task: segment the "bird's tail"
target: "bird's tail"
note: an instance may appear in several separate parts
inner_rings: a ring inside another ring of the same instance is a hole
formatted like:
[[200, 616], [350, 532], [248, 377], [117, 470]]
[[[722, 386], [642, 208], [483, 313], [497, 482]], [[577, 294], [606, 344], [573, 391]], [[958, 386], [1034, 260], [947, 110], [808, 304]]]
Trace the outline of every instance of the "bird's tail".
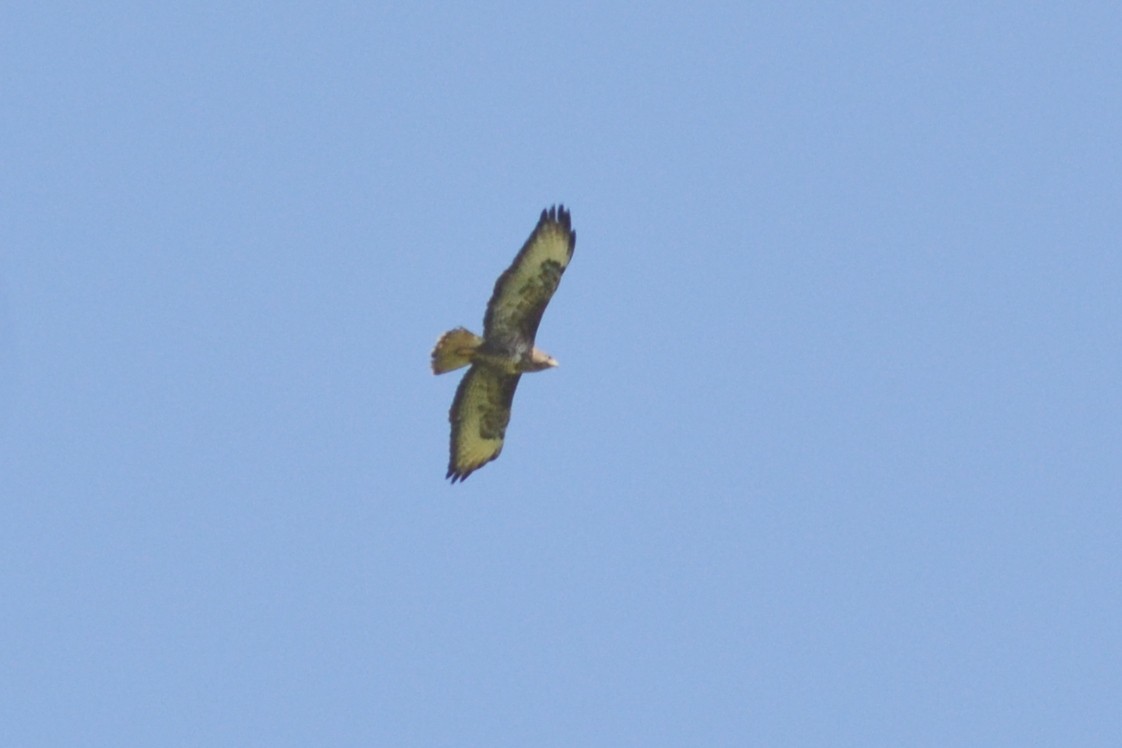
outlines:
[[437, 342], [431, 354], [431, 365], [434, 374], [441, 374], [455, 370], [471, 363], [476, 349], [484, 340], [461, 326], [442, 335]]

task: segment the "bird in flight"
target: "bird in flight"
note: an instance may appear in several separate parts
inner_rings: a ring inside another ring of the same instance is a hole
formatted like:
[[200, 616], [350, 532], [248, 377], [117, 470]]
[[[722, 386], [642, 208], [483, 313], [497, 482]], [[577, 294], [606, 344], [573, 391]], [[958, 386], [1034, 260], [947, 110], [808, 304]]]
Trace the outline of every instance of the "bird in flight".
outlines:
[[515, 390], [523, 373], [540, 371], [557, 366], [557, 361], [535, 346], [535, 337], [544, 311], [554, 293], [573, 254], [576, 236], [571, 227], [570, 213], [561, 205], [542, 211], [537, 225], [509, 267], [497, 280], [485, 314], [482, 337], [460, 326], [440, 336], [431, 354], [433, 374], [441, 374], [471, 365], [458, 386], [449, 414], [451, 428], [450, 459], [446, 476], [455, 484], [501, 454]]

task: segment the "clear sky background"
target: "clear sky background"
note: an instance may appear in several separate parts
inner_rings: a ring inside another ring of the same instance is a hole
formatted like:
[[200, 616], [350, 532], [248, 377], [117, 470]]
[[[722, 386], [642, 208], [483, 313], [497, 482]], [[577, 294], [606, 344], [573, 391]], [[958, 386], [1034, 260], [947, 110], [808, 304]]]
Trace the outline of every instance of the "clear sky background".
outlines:
[[[0, 13], [0, 744], [7, 746], [681, 746], [1120, 745], [1122, 726], [1122, 8], [1116, 3], [709, 3], [661, 7], [632, 3], [335, 4], [7, 3]], [[537, 338], [562, 366], [522, 379], [503, 456], [455, 487], [446, 483], [447, 412], [459, 376], [432, 377], [427, 356], [439, 333], [460, 324], [478, 329], [493, 284], [548, 205], [570, 206], [578, 246]]]

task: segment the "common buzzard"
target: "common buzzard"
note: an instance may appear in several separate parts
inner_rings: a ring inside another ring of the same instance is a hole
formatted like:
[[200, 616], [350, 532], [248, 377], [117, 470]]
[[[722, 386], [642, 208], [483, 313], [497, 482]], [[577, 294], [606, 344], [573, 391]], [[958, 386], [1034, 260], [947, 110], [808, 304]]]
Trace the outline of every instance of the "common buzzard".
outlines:
[[482, 338], [460, 326], [446, 333], [437, 341], [431, 355], [433, 374], [440, 374], [471, 365], [458, 387], [449, 415], [451, 426], [450, 460], [446, 476], [454, 483], [465, 480], [471, 473], [499, 456], [510, 417], [513, 397], [522, 373], [540, 371], [558, 365], [552, 357], [534, 346], [536, 333], [544, 311], [556, 289], [573, 253], [575, 242], [569, 212], [561, 205], [542, 211], [538, 224], [510, 266], [498, 279], [486, 310]]

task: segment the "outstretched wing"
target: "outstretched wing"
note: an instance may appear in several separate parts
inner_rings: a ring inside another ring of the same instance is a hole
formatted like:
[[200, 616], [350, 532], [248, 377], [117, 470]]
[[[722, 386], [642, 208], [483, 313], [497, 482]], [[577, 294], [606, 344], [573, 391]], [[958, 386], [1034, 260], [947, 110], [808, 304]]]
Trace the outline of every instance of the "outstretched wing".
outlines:
[[570, 214], [562, 205], [543, 211], [536, 227], [508, 269], [498, 278], [485, 315], [483, 337], [489, 340], [497, 338], [506, 341], [520, 342], [532, 347], [544, 310], [558, 286], [560, 279], [572, 256], [575, 245], [575, 234], [571, 227]]
[[450, 460], [446, 478], [451, 478], [453, 483], [464, 480], [475, 470], [499, 456], [503, 446], [505, 431], [510, 419], [512, 400], [521, 374], [508, 375], [484, 365], [476, 364], [471, 367], [459, 384], [449, 415], [451, 426]]

